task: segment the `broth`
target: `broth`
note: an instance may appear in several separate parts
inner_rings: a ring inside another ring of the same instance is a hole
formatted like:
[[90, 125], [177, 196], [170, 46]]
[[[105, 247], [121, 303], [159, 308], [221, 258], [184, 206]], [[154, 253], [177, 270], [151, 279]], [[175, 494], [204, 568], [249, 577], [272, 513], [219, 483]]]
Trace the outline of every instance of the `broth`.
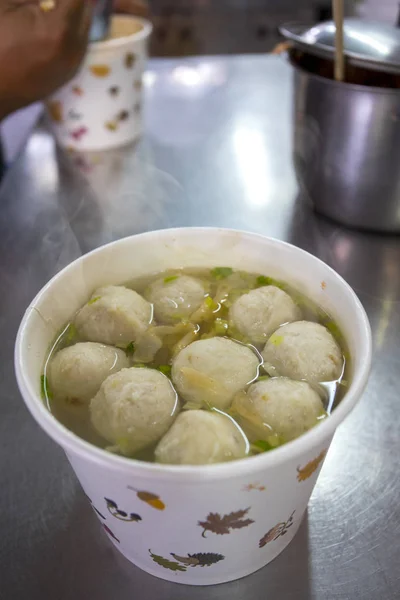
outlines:
[[[230, 339], [250, 349], [258, 359], [259, 365], [256, 376], [245, 385], [244, 393], [250, 384], [268, 379], [272, 373], [266, 371], [261, 352], [268, 338], [259, 343], [252, 342], [232, 324], [228, 311], [237, 299], [250, 291], [269, 286], [275, 286], [287, 293], [301, 312], [300, 320], [321, 324], [328, 329], [339, 346], [343, 357], [343, 368], [339, 377], [332, 381], [310, 383], [311, 387], [322, 397], [325, 413], [321, 418], [330, 414], [344, 395], [349, 379], [349, 356], [344, 338], [336, 324], [329, 315], [312, 301], [286, 283], [263, 275], [231, 270], [228, 266], [212, 269], [186, 269], [169, 271], [130, 281], [124, 286], [146, 297], [152, 284], [161, 277], [167, 285], [183, 275], [193, 277], [202, 283], [205, 289], [203, 303], [187, 320], [177, 315], [176, 322], [169, 324], [157, 324], [153, 319], [145, 336], [154, 336], [162, 342], [161, 346], [149, 360], [147, 346], [141, 347], [141, 342], [125, 344], [123, 348], [128, 358], [130, 367], [146, 367], [159, 371], [171, 379], [171, 365], [174, 358], [180, 351], [194, 341], [221, 337]], [[49, 365], [58, 351], [84, 340], [80, 336], [72, 320], [57, 337], [47, 357], [42, 378], [43, 397], [49, 409], [57, 419], [75, 434], [98, 447], [116, 452], [121, 450], [102, 437], [93, 426], [88, 403], [72, 402], [59, 399], [49, 385], [48, 376]], [[207, 404], [199, 406], [178, 396], [181, 411], [194, 409], [211, 410], [224, 413], [237, 422], [241, 432], [245, 436], [241, 422], [229, 406], [221, 410]], [[247, 441], [250, 455], [269, 450], [283, 443], [279, 437], [273, 436], [266, 442], [257, 440]], [[143, 461], [154, 461], [155, 442], [128, 456]], [[88, 304], [96, 302], [97, 298], [92, 298]]]

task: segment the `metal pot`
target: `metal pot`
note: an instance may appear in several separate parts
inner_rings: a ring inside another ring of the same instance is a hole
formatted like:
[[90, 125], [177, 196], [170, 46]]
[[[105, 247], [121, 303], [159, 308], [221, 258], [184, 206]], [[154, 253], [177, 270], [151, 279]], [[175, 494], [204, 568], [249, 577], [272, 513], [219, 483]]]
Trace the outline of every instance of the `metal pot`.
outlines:
[[294, 158], [296, 173], [302, 190], [317, 211], [346, 225], [368, 229], [392, 232], [400, 231], [400, 91], [341, 83], [307, 72], [295, 67], [294, 74], [295, 99], [294, 104]]
[[302, 191], [316, 211], [348, 226], [379, 231], [400, 232], [400, 89], [383, 88], [335, 81], [304, 69], [292, 60], [294, 67], [294, 159], [296, 172]]

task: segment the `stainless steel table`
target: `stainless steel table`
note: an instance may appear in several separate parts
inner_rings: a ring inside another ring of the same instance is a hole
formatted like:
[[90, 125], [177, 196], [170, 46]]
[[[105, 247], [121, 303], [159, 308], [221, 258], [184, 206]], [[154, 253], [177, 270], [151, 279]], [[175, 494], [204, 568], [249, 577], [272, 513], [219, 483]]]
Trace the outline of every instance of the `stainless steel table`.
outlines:
[[[6, 177], [0, 195], [0, 585], [0, 597], [9, 600], [129, 600], [232, 600], [272, 598], [286, 600], [393, 600], [400, 597], [400, 433], [398, 378], [400, 370], [400, 239], [349, 231], [315, 216], [300, 199], [291, 161], [291, 71], [280, 57], [243, 57], [153, 61], [146, 76], [146, 135], [136, 147], [79, 157], [58, 151], [45, 128], [36, 129], [14, 167]], [[119, 237], [150, 229], [184, 225], [211, 225], [246, 229], [287, 240], [304, 248], [331, 264], [356, 289], [371, 319], [375, 349], [373, 371], [369, 386], [360, 404], [337, 433], [309, 506], [308, 515], [294, 541], [273, 563], [252, 576], [230, 584], [208, 588], [189, 588], [155, 579], [132, 566], [112, 548], [99, 526], [61, 450], [40, 431], [24, 408], [15, 383], [13, 369], [13, 345], [17, 326], [27, 304], [40, 287], [59, 269], [89, 249]]]

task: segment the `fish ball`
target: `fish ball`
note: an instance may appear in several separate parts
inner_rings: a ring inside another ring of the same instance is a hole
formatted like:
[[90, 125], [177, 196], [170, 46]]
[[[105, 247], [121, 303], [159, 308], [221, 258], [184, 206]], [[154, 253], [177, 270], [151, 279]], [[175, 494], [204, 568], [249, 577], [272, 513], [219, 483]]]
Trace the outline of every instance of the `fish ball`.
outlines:
[[171, 464], [204, 465], [228, 461], [245, 457], [248, 451], [248, 443], [241, 429], [227, 416], [217, 412], [198, 410], [189, 410], [180, 414], [171, 428], [160, 441], [155, 450], [156, 462]]
[[90, 403], [90, 409], [91, 421], [97, 432], [109, 442], [118, 446], [122, 453], [129, 456], [145, 447], [157, 442], [166, 432], [172, 424], [178, 410], [177, 396], [169, 379], [161, 373], [153, 369], [134, 367], [122, 370], [106, 379]]
[[98, 342], [106, 344], [123, 346], [135, 341], [146, 331], [152, 319], [152, 305], [134, 291], [123, 286], [106, 286], [96, 290], [87, 304], [79, 310], [75, 318], [75, 325], [80, 336], [86, 340]]
[[221, 409], [229, 408], [234, 395], [251, 381], [257, 377], [259, 364], [259, 359], [251, 349], [243, 345], [228, 339], [220, 337], [214, 337], [193, 342], [181, 351], [175, 358], [172, 365], [172, 379], [180, 395], [187, 401], [200, 406], [205, 404]]
[[298, 437], [316, 425], [319, 419], [325, 415], [324, 408], [320, 395], [305, 381], [295, 381], [285, 377], [278, 377], [260, 381], [250, 385], [246, 393], [239, 393], [235, 398], [232, 405], [232, 412], [252, 442], [260, 439], [265, 440], [273, 445], [290, 441]]
[[239, 297], [233, 304], [230, 309], [229, 316], [231, 322], [238, 331], [253, 344], [257, 344], [265, 342], [268, 338], [279, 326], [289, 322], [296, 321], [301, 318], [301, 312], [299, 308], [288, 294], [279, 288], [274, 286], [265, 286], [251, 291]]
[[54, 399], [65, 401], [72, 404], [84, 404], [89, 402], [98, 391], [103, 381], [110, 375], [130, 365], [124, 351], [113, 347], [91, 342], [84, 342], [73, 345], [60, 350], [49, 364], [47, 371], [49, 386]]
[[280, 327], [269, 339], [262, 353], [267, 372], [296, 379], [304, 379], [313, 383], [337, 380], [341, 375], [343, 368], [343, 356], [339, 346], [329, 331], [323, 326], [315, 322], [299, 321]]
[[203, 283], [199, 279], [184, 275], [180, 275], [157, 279], [149, 287], [146, 293], [147, 299], [153, 304], [155, 317], [157, 321], [167, 324], [173, 324], [180, 320], [186, 320], [200, 307], [205, 295], [205, 288]]

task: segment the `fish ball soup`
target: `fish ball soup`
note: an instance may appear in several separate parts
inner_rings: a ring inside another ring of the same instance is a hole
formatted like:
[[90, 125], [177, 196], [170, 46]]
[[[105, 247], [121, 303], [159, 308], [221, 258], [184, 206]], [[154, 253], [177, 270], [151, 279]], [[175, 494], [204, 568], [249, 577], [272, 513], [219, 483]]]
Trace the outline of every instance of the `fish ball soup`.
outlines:
[[348, 384], [349, 358], [345, 340], [332, 318], [311, 300], [285, 282], [263, 275], [239, 271], [225, 266], [212, 269], [184, 269], [155, 274], [116, 286], [105, 286], [97, 289], [57, 337], [49, 351], [42, 374], [43, 397], [51, 412], [69, 429], [86, 440], [108, 451], [138, 460], [180, 465], [204, 465], [240, 459], [274, 449], [300, 436], [326, 419], [340, 401]]

